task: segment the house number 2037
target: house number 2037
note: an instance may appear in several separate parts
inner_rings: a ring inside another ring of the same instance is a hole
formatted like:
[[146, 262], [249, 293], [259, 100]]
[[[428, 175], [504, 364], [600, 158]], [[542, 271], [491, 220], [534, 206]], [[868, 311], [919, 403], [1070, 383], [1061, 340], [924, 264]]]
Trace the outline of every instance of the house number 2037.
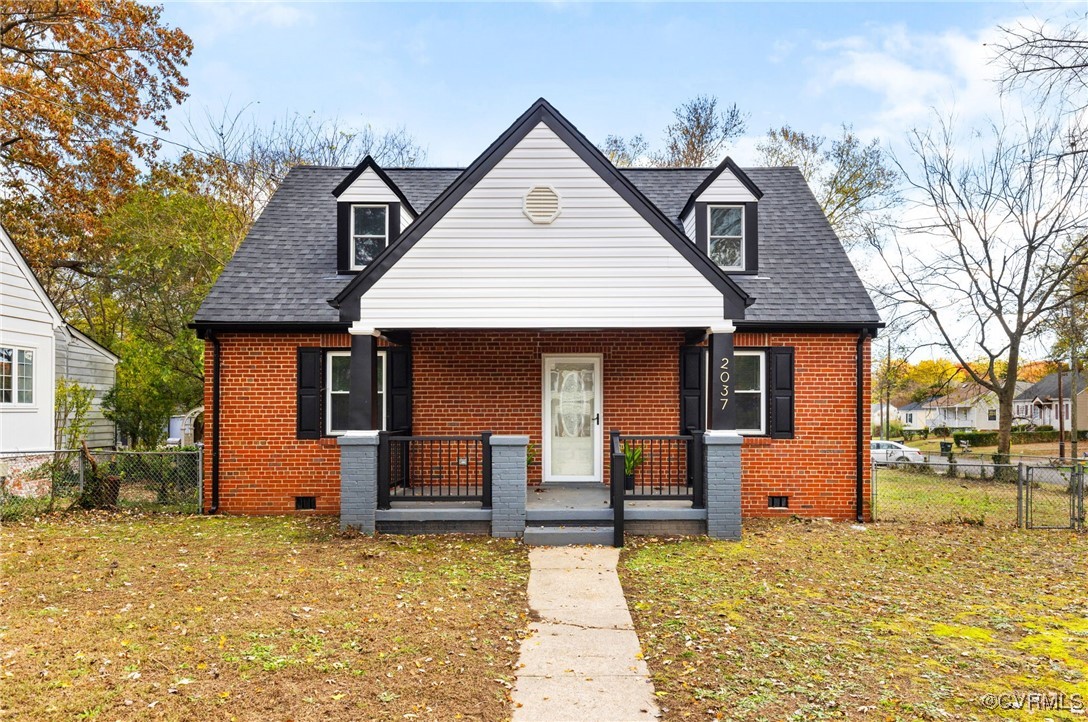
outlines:
[[730, 359], [727, 357], [722, 357], [720, 365], [720, 373], [719, 377], [720, 383], [720, 392], [721, 410], [726, 410], [729, 400], [729, 389], [730, 371], [729, 367]]

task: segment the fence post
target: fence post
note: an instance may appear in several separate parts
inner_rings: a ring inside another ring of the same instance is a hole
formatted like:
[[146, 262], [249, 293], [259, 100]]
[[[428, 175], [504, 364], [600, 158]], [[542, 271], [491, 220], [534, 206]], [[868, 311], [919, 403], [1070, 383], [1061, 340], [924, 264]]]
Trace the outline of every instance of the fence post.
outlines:
[[691, 430], [692, 439], [689, 443], [688, 463], [693, 495], [693, 508], [706, 508], [706, 493], [703, 430]]
[[1025, 493], [1024, 482], [1024, 463], [1020, 462], [1017, 468], [1017, 528], [1027, 528], [1027, 524], [1024, 512], [1024, 499]]
[[624, 544], [624, 505], [625, 459], [620, 440], [620, 432], [613, 429], [610, 433], [611, 473], [610, 494], [612, 502], [614, 527], [613, 543], [614, 547], [622, 548]]
[[492, 458], [491, 437], [493, 432], [489, 431], [481, 432], [482, 456], [482, 508], [489, 509], [492, 507]]
[[391, 464], [389, 432], [381, 430], [378, 434], [377, 477], [378, 486], [377, 493], [377, 509], [386, 510], [391, 509], [390, 494], [390, 470]]
[[878, 465], [874, 460], [870, 465], [870, 483], [871, 487], [870, 494], [870, 517], [873, 522], [878, 521], [878, 506], [877, 502], [878, 496]]
[[203, 482], [204, 478], [203, 469], [203, 461], [204, 455], [203, 446], [198, 446], [196, 451], [197, 457], [197, 488], [198, 514], [203, 514]]
[[77, 452], [78, 466], [78, 475], [80, 495], [82, 497], [84, 493], [84, 458], [82, 453]]

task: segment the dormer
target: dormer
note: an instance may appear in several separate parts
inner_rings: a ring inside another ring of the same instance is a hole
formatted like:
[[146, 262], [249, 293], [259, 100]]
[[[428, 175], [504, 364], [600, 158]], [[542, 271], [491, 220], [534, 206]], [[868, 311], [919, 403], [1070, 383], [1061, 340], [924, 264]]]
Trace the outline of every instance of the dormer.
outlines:
[[730, 274], [754, 274], [758, 272], [758, 203], [763, 193], [729, 157], [715, 168], [690, 196], [680, 216], [686, 235], [724, 271]]
[[403, 193], [374, 160], [369, 155], [344, 178], [332, 193], [337, 200], [337, 268], [339, 273], [355, 273], [362, 270], [388, 246], [418, 215]]

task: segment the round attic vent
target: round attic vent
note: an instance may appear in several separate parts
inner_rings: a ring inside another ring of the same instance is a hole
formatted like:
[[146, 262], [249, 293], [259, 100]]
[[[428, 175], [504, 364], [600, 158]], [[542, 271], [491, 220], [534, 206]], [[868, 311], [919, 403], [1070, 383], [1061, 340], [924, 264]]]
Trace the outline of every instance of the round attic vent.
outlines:
[[530, 189], [524, 198], [523, 211], [528, 219], [537, 224], [550, 224], [557, 218], [560, 213], [559, 197], [556, 191], [549, 186], [537, 186]]

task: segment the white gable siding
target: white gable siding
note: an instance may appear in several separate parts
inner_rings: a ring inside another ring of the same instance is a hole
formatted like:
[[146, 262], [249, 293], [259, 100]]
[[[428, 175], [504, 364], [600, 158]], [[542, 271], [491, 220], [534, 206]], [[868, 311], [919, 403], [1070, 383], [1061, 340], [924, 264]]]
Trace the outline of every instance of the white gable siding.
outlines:
[[64, 377], [94, 391], [91, 409], [88, 414], [89, 427], [86, 438], [88, 446], [92, 448], [111, 447], [116, 444], [116, 428], [114, 423], [105, 418], [102, 408], [102, 401], [105, 395], [115, 383], [117, 359], [77, 332], [66, 328], [56, 330], [56, 375], [58, 379]]
[[59, 315], [16, 250], [10, 238], [0, 228], [0, 346], [14, 347], [34, 351], [33, 380], [33, 403], [24, 405], [14, 404], [0, 404], [0, 451], [23, 451], [51, 449], [53, 445], [54, 357], [54, 327], [60, 323]]
[[697, 233], [695, 212], [693, 210], [684, 217], [683, 221], [683, 225], [686, 236], [694, 243], [697, 241]]
[[734, 203], [753, 202], [758, 200], [748, 189], [727, 167], [696, 200], [700, 202], [715, 203]]
[[[336, 199], [340, 202], [365, 203], [400, 203], [400, 199], [393, 190], [389, 188], [373, 169], [368, 168]], [[400, 213], [400, 231], [415, 219], [402, 203]]]
[[[411, 248], [361, 299], [361, 324], [380, 328], [589, 328], [612, 327], [705, 327], [723, 318], [723, 295], [549, 128], [541, 122]], [[552, 186], [560, 196], [560, 215], [551, 225], [533, 224], [521, 211], [525, 192], [538, 185]]]
[[17, 258], [13, 245], [9, 238], [5, 235], [0, 243], [0, 314], [6, 323], [13, 323], [17, 320], [38, 323], [52, 324], [55, 317], [51, 304], [41, 291], [36, 281], [30, 276], [30, 272], [21, 258]]

